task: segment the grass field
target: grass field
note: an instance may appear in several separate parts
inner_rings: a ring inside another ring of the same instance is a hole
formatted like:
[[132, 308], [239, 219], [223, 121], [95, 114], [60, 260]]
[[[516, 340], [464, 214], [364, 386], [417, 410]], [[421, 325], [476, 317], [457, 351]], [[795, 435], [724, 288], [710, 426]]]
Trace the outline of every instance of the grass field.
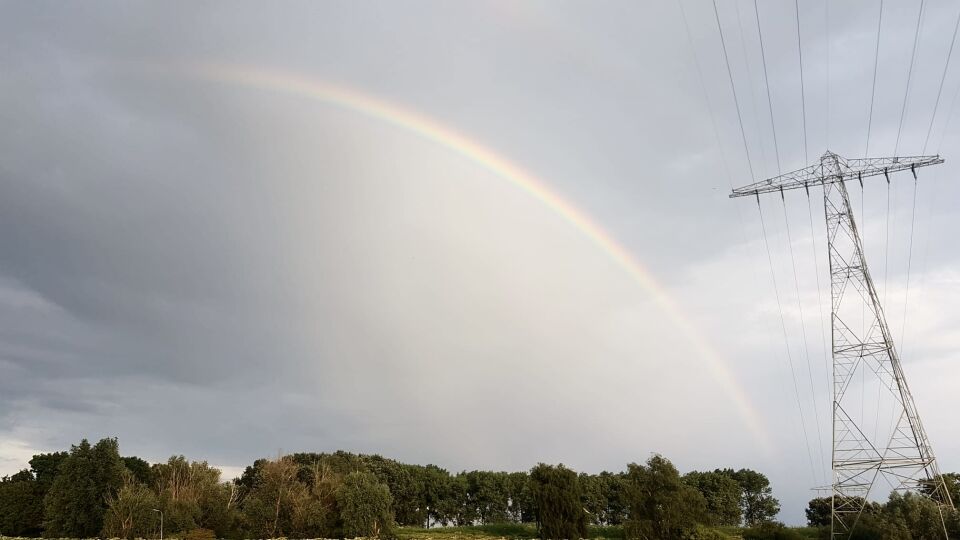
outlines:
[[[397, 535], [400, 540], [526, 540], [538, 538], [536, 527], [532, 524], [492, 524], [486, 525], [459, 527], [437, 527], [428, 529], [403, 527], [399, 529]], [[588, 531], [589, 539], [623, 539], [623, 529], [617, 525], [607, 527], [590, 527]], [[790, 538], [801, 538], [805, 540], [815, 540], [819, 537], [817, 528], [801, 527], [787, 529], [791, 532]], [[722, 535], [731, 538], [743, 538], [743, 529], [735, 527], [721, 527], [713, 530]]]
[[476, 540], [502, 538], [511, 540], [537, 538], [537, 532], [535, 526], [528, 524], [508, 524], [497, 524], [457, 527], [435, 527], [430, 529], [406, 527], [401, 527], [397, 533], [399, 540]]
[[[398, 540], [491, 540], [495, 539], [522, 540], [538, 538], [536, 527], [532, 524], [495, 524], [459, 527], [437, 527], [428, 529], [403, 527], [398, 530]], [[623, 532], [621, 527], [611, 526], [609, 527], [589, 527], [588, 536], [593, 539], [623, 539]]]

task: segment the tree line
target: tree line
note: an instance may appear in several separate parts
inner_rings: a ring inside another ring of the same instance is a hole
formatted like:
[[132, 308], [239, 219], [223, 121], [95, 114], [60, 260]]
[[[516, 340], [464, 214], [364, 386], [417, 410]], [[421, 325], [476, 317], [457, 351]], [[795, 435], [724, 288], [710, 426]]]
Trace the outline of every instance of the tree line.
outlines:
[[[318, 538], [393, 537], [398, 526], [422, 527], [533, 522], [542, 538], [585, 538], [591, 525], [616, 526], [625, 539], [708, 540], [724, 538], [710, 527], [743, 526], [742, 537], [747, 540], [796, 538], [798, 534], [774, 521], [780, 507], [766, 476], [750, 469], [718, 469], [681, 475], [669, 460], [657, 454], [640, 464], [630, 463], [622, 472], [578, 473], [562, 465], [539, 464], [526, 472], [463, 471], [454, 474], [437, 466], [407, 464], [379, 456], [348, 453], [300, 453], [255, 461], [239, 478], [224, 481], [218, 468], [177, 455], [154, 465], [134, 456], [121, 456], [116, 438], [91, 444], [85, 440], [66, 451], [34, 455], [29, 468], [0, 480], [0, 535], [12, 536], [149, 538], [157, 536], [162, 512], [166, 536], [191, 540], [262, 538]], [[943, 538], [938, 506], [921, 496], [893, 494], [885, 503], [867, 502], [852, 539], [913, 540]], [[830, 498], [816, 498], [808, 503], [807, 518], [811, 527], [820, 527], [824, 538], [829, 536]], [[960, 536], [960, 519], [955, 511], [945, 514], [951, 536]], [[960, 500], [960, 475], [945, 475], [954, 500]]]
[[[855, 501], [855, 506], [863, 505], [864, 509], [857, 521], [851, 536], [851, 540], [909, 540], [953, 538], [960, 538], [960, 513], [939, 506], [931, 499], [912, 492], [901, 493], [894, 491], [885, 503], [860, 499]], [[831, 522], [831, 500], [828, 496], [810, 500], [806, 512], [809, 526], [828, 529]], [[960, 499], [960, 475], [953, 473], [942, 475], [952, 500], [956, 504]], [[928, 488], [928, 493], [934, 490]]]
[[756, 525], [773, 520], [780, 508], [766, 477], [757, 471], [725, 469], [681, 475], [668, 459], [656, 455], [642, 464], [630, 463], [624, 472], [578, 473], [562, 465], [540, 464], [526, 472], [463, 471], [455, 474], [434, 465], [410, 465], [376, 455], [347, 453], [300, 453], [255, 461], [239, 478], [224, 481], [218, 468], [177, 455], [162, 463], [151, 464], [135, 456], [122, 457], [116, 439], [108, 438], [93, 444], [85, 440], [66, 451], [34, 455], [29, 468], [0, 480], [0, 535], [15, 536], [136, 538], [157, 536], [162, 511], [167, 536], [197, 540], [208, 538], [317, 538], [392, 537], [398, 525], [423, 527], [504, 523], [535, 523], [543, 538], [585, 538], [587, 525], [620, 525], [628, 538], [684, 538], [701, 525]]

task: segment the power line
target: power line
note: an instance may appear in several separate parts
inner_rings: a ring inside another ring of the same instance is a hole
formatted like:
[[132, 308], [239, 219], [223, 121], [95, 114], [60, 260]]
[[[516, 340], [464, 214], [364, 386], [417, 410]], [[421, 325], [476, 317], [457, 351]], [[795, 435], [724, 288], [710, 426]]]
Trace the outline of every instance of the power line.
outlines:
[[[710, 114], [712, 127], [719, 150], [722, 158], [727, 179], [732, 192], [733, 188], [731, 175], [717, 125], [716, 119], [701, 67], [694, 43], [689, 23], [682, 0], [677, 0], [678, 5], [686, 32], [691, 53], [693, 58], [704, 99]], [[742, 213], [738, 211], [738, 216], [740, 220], [744, 245], [747, 245], [747, 228]], [[755, 280], [758, 276], [754, 272]]]
[[780, 318], [783, 335], [786, 347], [787, 357], [793, 381], [795, 396], [798, 408], [813, 481], [816, 483], [816, 475], [813, 457], [809, 439], [800, 395], [799, 386], [790, 349], [784, 314], [781, 302], [768, 239], [762, 209], [758, 194], [757, 201], [763, 238], [771, 271], [771, 275]]
[[884, 294], [883, 292], [884, 302], [886, 302], [887, 298], [888, 271], [889, 251], [890, 212], [891, 202], [891, 187], [888, 179], [887, 184], [886, 213], [885, 224], [886, 233], [885, 231], [884, 268]]
[[810, 359], [808, 343], [805, 327], [805, 319], [803, 311], [798, 277], [787, 208], [785, 202], [785, 197], [781, 191], [781, 196], [783, 207], [785, 224], [797, 299], [797, 305], [800, 318], [804, 354], [808, 369], [808, 375], [814, 407], [814, 411], [815, 423], [820, 450], [820, 455], [821, 465], [825, 471], [827, 466], [823, 460], [824, 450], [820, 425], [819, 408], [817, 404], [815, 387], [813, 382], [812, 365]]
[[733, 78], [726, 46], [717, 8], [716, 0], [713, 0], [713, 6], [717, 25], [721, 41], [723, 53], [730, 84], [734, 99], [740, 128], [745, 152], [750, 172], [751, 180], [755, 180], [755, 176], [744, 127], [739, 103]]
[[[697, 54], [685, 9], [682, 0], [677, 0], [677, 4], [679, 8], [688, 40], [688, 43], [697, 73], [698, 80], [710, 115], [712, 129], [723, 164], [724, 172], [731, 190], [733, 190], [732, 177], [729, 168], [728, 161], [717, 126], [716, 117], [705, 82], [698, 55]], [[748, 245], [748, 235], [746, 223], [744, 219], [743, 212], [738, 210], [737, 212], [741, 227], [742, 239], [744, 245]], [[759, 278], [754, 268], [754, 280]]]
[[930, 122], [923, 146], [922, 154], [925, 154], [935, 120], [942, 92], [944, 84], [947, 74], [958, 31], [960, 28], [960, 12], [958, 14], [952, 38], [938, 90], [938, 92]]
[[821, 283], [819, 277], [819, 265], [817, 252], [816, 237], [813, 218], [811, 200], [808, 192], [807, 196], [809, 221], [811, 233], [811, 242], [813, 254], [814, 268], [814, 274], [816, 279], [818, 298], [818, 306], [820, 317], [820, 327], [824, 354], [825, 368], [825, 373], [827, 376], [827, 395], [830, 396], [832, 392], [832, 382], [830, 379], [830, 361], [825, 333], [825, 327], [824, 322], [826, 318], [823, 308]]
[[951, 100], [951, 104], [944, 127], [941, 134], [939, 142], [937, 146], [937, 153], [938, 155], [948, 132], [949, 127], [953, 117], [958, 99], [957, 99], [960, 94], [960, 85], [958, 85]]
[[830, 144], [830, 113], [831, 115], [830, 102], [831, 73], [830, 66], [831, 49], [830, 30], [830, 4], [829, 0], [825, 2], [825, 23], [824, 25], [827, 39], [826, 52], [826, 65], [827, 79], [826, 102], [826, 145], [829, 150]]
[[799, 4], [799, 0], [795, 0], [797, 36], [797, 46], [800, 70], [800, 80], [802, 104], [802, 120], [803, 130], [804, 152], [804, 165], [809, 161], [807, 137], [806, 117], [805, 96], [803, 69], [802, 51], [800, 27]]
[[[830, 356], [825, 335], [825, 322], [826, 317], [823, 310], [822, 289], [819, 277], [819, 266], [816, 241], [816, 234], [814, 228], [811, 199], [808, 190], [807, 195], [808, 211], [814, 266], [814, 274], [816, 279], [817, 291], [818, 311], [820, 322], [820, 329], [824, 356], [825, 374], [827, 385], [827, 396], [832, 396], [832, 380], [830, 368]], [[826, 100], [826, 146], [829, 150], [830, 142], [830, 123], [831, 71], [830, 67], [831, 53], [830, 24], [830, 4], [829, 0], [825, 4], [825, 15], [824, 26], [826, 34], [826, 67], [827, 77]]]
[[873, 75], [873, 80], [868, 121], [868, 126], [866, 142], [865, 156], [869, 156], [869, 147], [872, 125], [872, 119], [875, 99], [879, 54], [879, 48], [882, 24], [883, 4], [883, 0], [880, 0], [880, 6], [877, 30], [877, 37], [875, 49], [875, 61]]
[[777, 165], [778, 174], [782, 174], [775, 123], [775, 119], [772, 107], [772, 102], [770, 89], [762, 35], [757, 0], [754, 0], [755, 13], [762, 60], [765, 86], [766, 90], [773, 139]]
[[[950, 124], [954, 115], [957, 99], [960, 94], [960, 85], [958, 85], [953, 94], [945, 123], [942, 129], [938, 143], [936, 152], [938, 155], [948, 132]], [[931, 188], [931, 194], [927, 197], [928, 201], [927, 209], [920, 214], [926, 216], [928, 220], [932, 220], [936, 214], [936, 208], [939, 201], [938, 192], [939, 183], [937, 177], [934, 178]], [[922, 296], [927, 275], [927, 265], [931, 235], [927, 234], [924, 241], [923, 251], [920, 264], [921, 270], [920, 280], [918, 287], [920, 290], [917, 294]], [[950, 51], [948, 54], [947, 65], [949, 65], [950, 60], [950, 56], [954, 47], [954, 43], [952, 40]], [[957, 30], [955, 25], [954, 36], [954, 41], [957, 34]], [[941, 92], [944, 83], [942, 78], [940, 86]], [[958, 23], [960, 23], [960, 14], [958, 14]], [[938, 103], [940, 93], [938, 90]], [[928, 130], [928, 139], [930, 135]]]
[[[779, 296], [769, 243], [767, 237], [761, 209], [760, 214], [765, 246], [773, 280], [788, 359], [793, 380], [796, 399], [806, 446], [812, 477], [816, 479], [815, 469], [800, 396], [799, 389], [786, 332], [785, 318]], [[725, 62], [738, 115], [738, 120], [750, 171], [753, 178], [753, 170], [743, 124], [742, 117], [730, 66], [721, 25], [715, 0], [714, 1], [714, 12], [721, 39]], [[711, 114], [711, 120], [715, 136], [723, 154], [721, 141], [701, 68], [696, 54], [688, 21], [682, 0], [678, 0], [678, 5], [680, 9], [697, 70], [699, 79], [704, 96]], [[778, 171], [780, 166], [774, 131], [774, 142], [777, 159]], [[726, 172], [732, 189], [732, 182], [728, 168]], [[764, 58], [764, 74], [766, 80], [766, 67]], [[769, 103], [769, 86], [767, 90]]]
[[[903, 318], [901, 332], [901, 353], [905, 348], [905, 329], [908, 310], [909, 293], [911, 280], [912, 258], [912, 248], [913, 244], [918, 183], [915, 177], [911, 215], [911, 228], [908, 247], [908, 261], [904, 302]], [[925, 155], [936, 118], [944, 84], [949, 68], [957, 36], [960, 29], [960, 11], [958, 13], [950, 45], [938, 88], [938, 92], [927, 133], [924, 142], [923, 148], [921, 153]], [[925, 265], [927, 243], [924, 249], [924, 260], [921, 265]], [[921, 215], [930, 215], [929, 211]], [[952, 114], [953, 103], [950, 108]], [[920, 285], [922, 288], [923, 280]], [[953, 98], [956, 99], [956, 93]]]
[[908, 248], [908, 261], [904, 301], [903, 319], [901, 328], [900, 349], [903, 352], [908, 299], [910, 284], [910, 275], [912, 264], [912, 248], [913, 244], [917, 196], [918, 182], [914, 177], [913, 196], [911, 218], [911, 224]]
[[[750, 103], [753, 110], [753, 121], [756, 133], [760, 134], [759, 118], [754, 87], [752, 83], [753, 77], [744, 37], [741, 12], [739, 6], [740, 2], [734, 2], [738, 26], [741, 48], [744, 58], [744, 63], [747, 73], [748, 80], [752, 84], [747, 84], [750, 91]], [[759, 140], [762, 160], [762, 164], [768, 164], [765, 146], [761, 136]]]
[[[860, 230], [862, 242], [866, 243], [865, 208], [865, 189], [861, 180], [860, 185], [860, 200], [861, 204], [860, 221]], [[865, 409], [865, 396], [866, 392], [865, 387], [865, 371], [862, 372], [861, 395], [861, 413], [863, 416]], [[865, 303], [861, 305], [861, 328], [864, 336], [866, 334], [866, 305]]]
[[[761, 207], [758, 199], [758, 207], [760, 211], [761, 225], [777, 302], [785, 344], [799, 412], [812, 476], [816, 483], [816, 472], [804, 414], [800, 397], [799, 386], [792, 358], [787, 331], [768, 240]], [[767, 96], [778, 174], [782, 172], [770, 87], [757, 0], [754, 0], [755, 15], [757, 26], [763, 68], [765, 88]], [[807, 348], [805, 328], [803, 334], [811, 386], [813, 390], [813, 379], [810, 370], [809, 353]], [[798, 306], [800, 305], [799, 288], [791, 243], [791, 259], [793, 263], [795, 282], [797, 286]], [[820, 437], [819, 420], [819, 413], [815, 410], [815, 416], [818, 437]], [[825, 469], [823, 462], [823, 446], [821, 438], [820, 443], [821, 450], [820, 454], [821, 464]], [[805, 152], [806, 148], [805, 114], [804, 112], [804, 126]], [[785, 216], [786, 220], [786, 207], [784, 206]], [[714, 0], [714, 6], [716, 11], [716, 4]]]
[[[699, 83], [704, 96], [704, 100], [710, 114], [711, 124], [724, 167], [725, 175], [732, 190], [733, 189], [732, 176], [730, 172], [728, 161], [723, 146], [716, 120], [716, 116], [706, 86], [701, 66], [697, 55], [685, 9], [684, 9], [682, 0], [676, 0], [682, 17], [691, 53], [696, 69]], [[746, 229], [744, 224], [744, 234]], [[744, 239], [746, 242], [746, 235]]]
[[[860, 231], [863, 244], [866, 242], [865, 209], [865, 189], [863, 183], [860, 181], [860, 196], [861, 208]], [[865, 369], [861, 371], [861, 415], [866, 422], [865, 396], [866, 398], [866, 371]], [[867, 329], [866, 316], [866, 303], [861, 305], [861, 328], [865, 336]], [[877, 410], [879, 411], [879, 397]], [[873, 437], [876, 439], [876, 432]]]
[[917, 20], [914, 40], [913, 43], [910, 63], [909, 67], [904, 99], [902, 107], [895, 146], [894, 151], [895, 156], [899, 148], [904, 118], [908, 102], [909, 92], [911, 84], [913, 70], [916, 57], [916, 53], [924, 8], [924, 0], [921, 0]]

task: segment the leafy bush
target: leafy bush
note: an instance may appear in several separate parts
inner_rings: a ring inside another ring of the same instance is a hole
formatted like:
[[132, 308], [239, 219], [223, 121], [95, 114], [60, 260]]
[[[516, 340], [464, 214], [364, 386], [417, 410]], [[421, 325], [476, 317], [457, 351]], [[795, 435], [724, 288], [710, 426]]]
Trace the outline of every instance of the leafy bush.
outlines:
[[807, 538], [795, 529], [788, 528], [781, 523], [772, 522], [762, 524], [756, 527], [744, 529], [742, 533], [743, 540], [804, 540]]
[[731, 540], [735, 537], [726, 534], [719, 530], [702, 526], [697, 526], [696, 529], [692, 535], [690, 540]]

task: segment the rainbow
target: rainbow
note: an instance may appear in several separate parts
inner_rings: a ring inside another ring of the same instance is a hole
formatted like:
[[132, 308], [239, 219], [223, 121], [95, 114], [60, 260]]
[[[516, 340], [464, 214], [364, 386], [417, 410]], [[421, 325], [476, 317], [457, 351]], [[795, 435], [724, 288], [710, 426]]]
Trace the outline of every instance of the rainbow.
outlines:
[[740, 386], [720, 356], [688, 319], [667, 292], [629, 252], [586, 215], [549, 188], [545, 183], [495, 152], [455, 130], [418, 113], [357, 90], [297, 74], [242, 66], [216, 64], [192, 66], [188, 71], [201, 79], [279, 91], [315, 100], [351, 111], [394, 126], [428, 140], [456, 153], [526, 192], [567, 221], [605, 252], [645, 290], [682, 333], [711, 370], [718, 384], [732, 400], [745, 424], [768, 454], [772, 451], [759, 417]]

